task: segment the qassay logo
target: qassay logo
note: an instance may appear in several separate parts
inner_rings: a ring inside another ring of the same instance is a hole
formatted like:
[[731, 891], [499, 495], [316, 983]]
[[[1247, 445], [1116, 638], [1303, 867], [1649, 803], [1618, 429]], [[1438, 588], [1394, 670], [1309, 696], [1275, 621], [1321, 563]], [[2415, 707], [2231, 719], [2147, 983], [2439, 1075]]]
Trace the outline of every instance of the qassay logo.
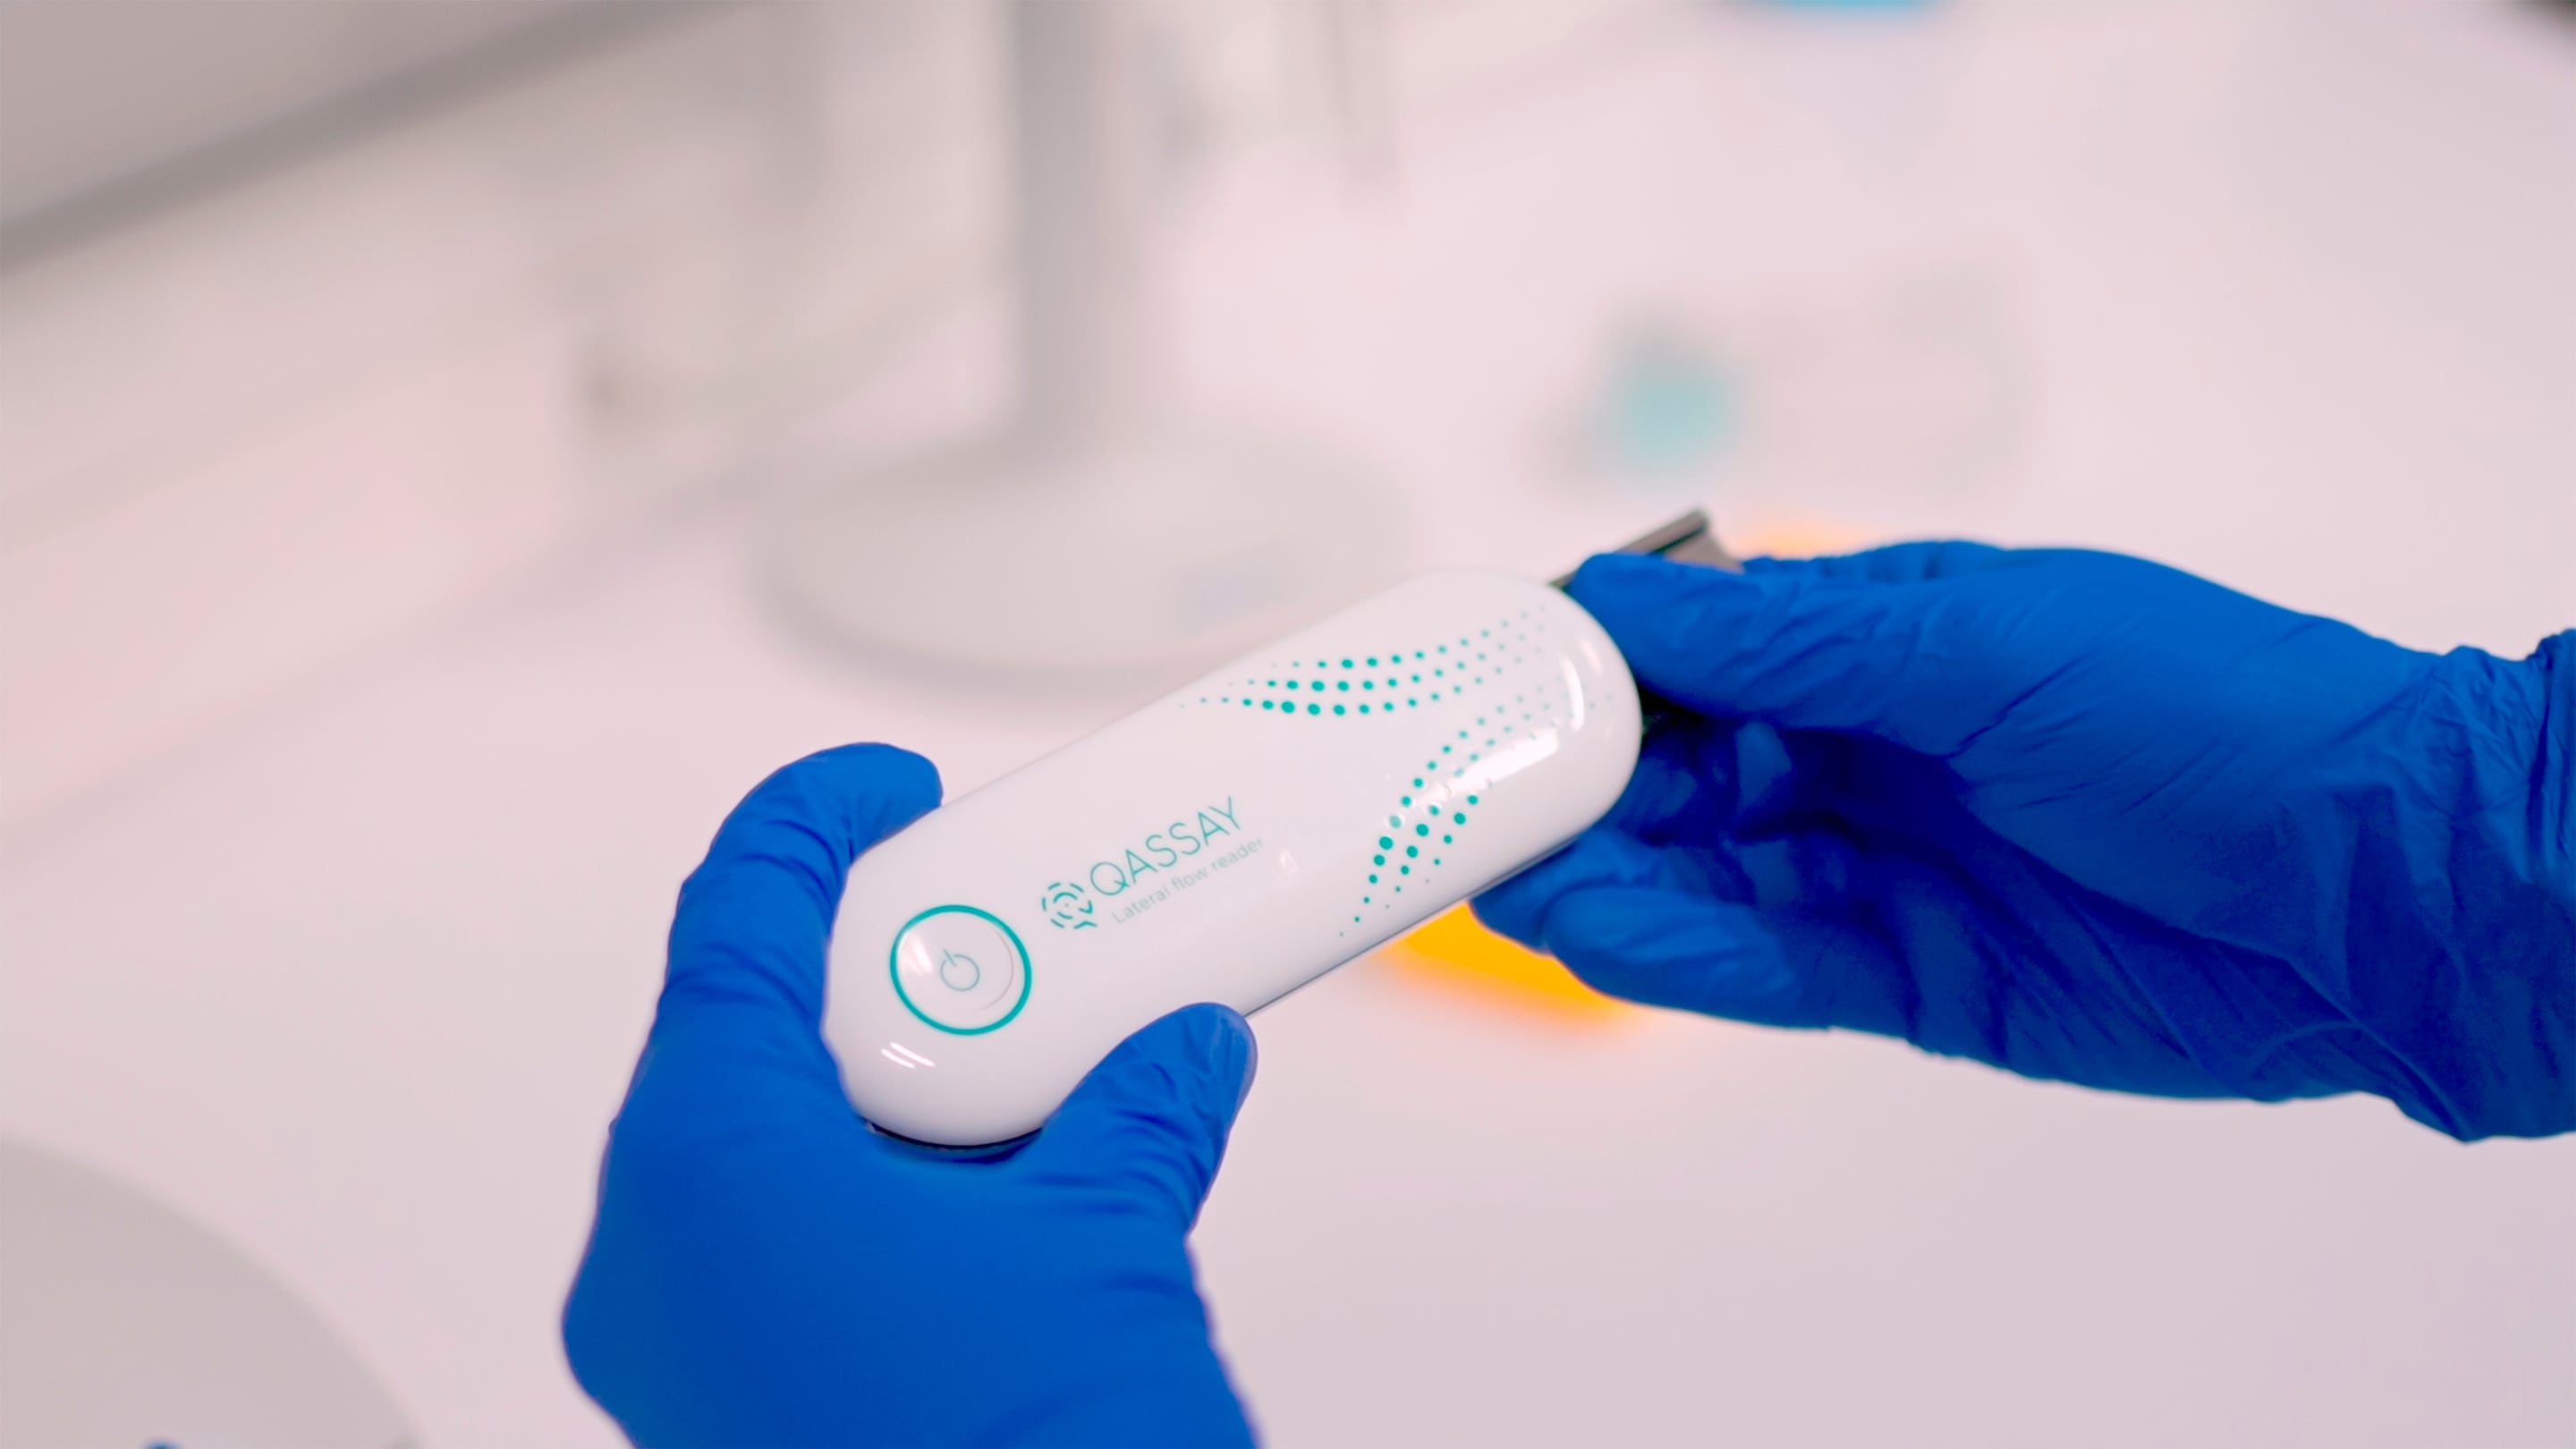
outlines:
[[1228, 867], [1261, 850], [1259, 838], [1246, 838], [1232, 795], [1219, 802], [1209, 802], [1186, 812], [1092, 863], [1077, 880], [1054, 880], [1045, 887], [1040, 896], [1041, 913], [1058, 929], [1077, 930], [1101, 926], [1100, 900], [1116, 901], [1109, 922], [1124, 921], [1205, 880], [1210, 870]]
[[1095, 907], [1080, 884], [1058, 881], [1050, 883], [1041, 895], [1041, 911], [1052, 924], [1060, 929], [1096, 928]]

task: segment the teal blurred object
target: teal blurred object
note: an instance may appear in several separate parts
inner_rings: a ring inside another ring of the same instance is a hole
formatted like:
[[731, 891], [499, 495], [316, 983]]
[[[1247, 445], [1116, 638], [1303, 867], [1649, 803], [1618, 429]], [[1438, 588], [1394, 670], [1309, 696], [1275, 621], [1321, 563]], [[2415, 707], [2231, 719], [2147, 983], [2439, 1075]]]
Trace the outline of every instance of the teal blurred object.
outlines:
[[1631, 346], [1618, 361], [1602, 417], [1603, 443], [1620, 470], [1653, 475], [1668, 475], [1699, 470], [1727, 451], [1740, 425], [1739, 391], [1720, 365], [1666, 339], [1649, 339]]

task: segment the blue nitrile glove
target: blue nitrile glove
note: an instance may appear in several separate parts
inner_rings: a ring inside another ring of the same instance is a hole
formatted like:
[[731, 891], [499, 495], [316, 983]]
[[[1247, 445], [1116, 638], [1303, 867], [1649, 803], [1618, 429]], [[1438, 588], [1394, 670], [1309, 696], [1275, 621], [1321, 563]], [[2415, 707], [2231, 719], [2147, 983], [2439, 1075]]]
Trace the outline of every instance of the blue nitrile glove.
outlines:
[[638, 1443], [651, 1445], [1248, 1444], [1251, 1432], [1213, 1346], [1184, 1241], [1216, 1171], [1255, 1061], [1243, 1019], [1221, 1006], [1188, 1007], [1139, 1031], [1094, 1070], [1030, 1143], [1004, 1161], [947, 1161], [874, 1134], [852, 1111], [820, 1033], [826, 942], [848, 867], [859, 852], [936, 804], [941, 786], [929, 762], [886, 746], [856, 746], [814, 755], [771, 776], [729, 818], [681, 894], [658, 1015], [608, 1145], [594, 1232], [564, 1315], [565, 1346], [578, 1381]]
[[1828, 560], [1752, 562], [1742, 577], [1651, 558], [1596, 557], [1570, 588], [1616, 639], [1643, 684], [1674, 702], [1614, 814], [1558, 856], [1480, 899], [1479, 916], [1614, 995], [1762, 1023], [1871, 1030], [2029, 1075], [2139, 1093], [2283, 1099], [2363, 1090], [2456, 1137], [2550, 1134], [2576, 1125], [2576, 634], [2557, 635], [2520, 663], [2466, 649], [2430, 656], [2260, 602], [2174, 570], [2115, 555], [1921, 543]]

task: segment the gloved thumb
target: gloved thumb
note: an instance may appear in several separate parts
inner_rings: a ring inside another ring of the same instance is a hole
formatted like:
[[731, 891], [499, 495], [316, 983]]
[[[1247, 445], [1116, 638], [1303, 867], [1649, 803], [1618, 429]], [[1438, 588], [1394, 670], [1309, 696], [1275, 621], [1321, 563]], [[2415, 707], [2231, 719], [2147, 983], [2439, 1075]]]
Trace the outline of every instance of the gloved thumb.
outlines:
[[1235, 1116], [1252, 1082], [1257, 1054], [1250, 1028], [1239, 1014], [1223, 1006], [1202, 1004], [1175, 1011], [1130, 1036], [1084, 1078], [1014, 1165], [1054, 1183], [1105, 1192], [1165, 1221], [1174, 1232], [1187, 1232], [1214, 1181]]
[[1850, 577], [1790, 563], [1740, 575], [1650, 557], [1598, 556], [1581, 567], [1569, 591], [1609, 631], [1641, 683], [1672, 700], [1708, 714], [1762, 720], [1780, 728], [1865, 732], [1922, 753], [1950, 754], [1989, 726], [2051, 668], [2007, 620], [1996, 620], [1954, 580], [1934, 578], [1894, 581]]

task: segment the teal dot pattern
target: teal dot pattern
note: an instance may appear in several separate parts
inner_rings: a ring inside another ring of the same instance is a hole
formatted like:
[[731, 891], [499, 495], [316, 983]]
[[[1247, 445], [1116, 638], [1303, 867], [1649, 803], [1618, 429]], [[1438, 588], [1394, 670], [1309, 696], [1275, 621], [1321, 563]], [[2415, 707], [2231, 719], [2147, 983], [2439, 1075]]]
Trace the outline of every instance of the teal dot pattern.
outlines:
[[1395, 732], [1416, 741], [1425, 758], [1405, 768], [1394, 800], [1374, 823], [1374, 844], [1346, 934], [1400, 905], [1409, 887], [1416, 898], [1435, 890], [1434, 879], [1491, 794], [1502, 753], [1560, 727], [1572, 707], [1565, 683], [1544, 668], [1547, 624], [1542, 612], [1522, 610], [1435, 640], [1404, 642], [1400, 648], [1269, 660], [1255, 674], [1210, 683], [1194, 703], [1254, 720], [1289, 723], [1293, 729], [1324, 727], [1375, 728], [1400, 719], [1413, 726]]
[[1198, 695], [1195, 704], [1251, 712], [1268, 719], [1303, 723], [1419, 718], [1421, 710], [1449, 708], [1482, 695], [1508, 675], [1522, 672], [1533, 657], [1533, 641], [1546, 627], [1525, 611], [1450, 639], [1370, 654], [1277, 661], [1264, 666], [1260, 674], [1220, 683], [1215, 694]]

